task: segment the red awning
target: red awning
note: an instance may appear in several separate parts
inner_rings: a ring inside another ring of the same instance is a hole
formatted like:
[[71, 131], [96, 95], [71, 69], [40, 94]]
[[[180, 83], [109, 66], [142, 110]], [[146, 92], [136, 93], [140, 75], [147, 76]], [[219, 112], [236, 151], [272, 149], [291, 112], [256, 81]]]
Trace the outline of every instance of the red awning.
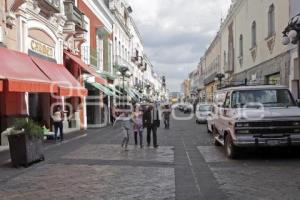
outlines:
[[86, 64], [78, 57], [70, 52], [66, 51], [64, 51], [65, 55], [69, 57], [72, 60], [78, 64], [82, 69], [84, 71], [94, 76], [95, 77], [95, 81], [101, 84], [106, 84], [106, 80], [101, 77], [96, 71], [95, 69], [91, 67]]
[[87, 96], [87, 90], [81, 86], [81, 85], [66, 68], [62, 65], [47, 61], [34, 57], [32, 57], [32, 59], [41, 70], [54, 82], [58, 85], [58, 95], [63, 96]]
[[0, 48], [0, 79], [2, 79], [2, 83], [0, 83], [0, 89], [6, 90], [10, 92], [50, 92], [52, 91], [57, 92], [57, 87], [55, 84], [53, 85], [51, 80], [33, 63], [30, 57], [26, 54], [4, 48]]
[[3, 90], [3, 82], [4, 81], [0, 80], [0, 92], [4, 91]]

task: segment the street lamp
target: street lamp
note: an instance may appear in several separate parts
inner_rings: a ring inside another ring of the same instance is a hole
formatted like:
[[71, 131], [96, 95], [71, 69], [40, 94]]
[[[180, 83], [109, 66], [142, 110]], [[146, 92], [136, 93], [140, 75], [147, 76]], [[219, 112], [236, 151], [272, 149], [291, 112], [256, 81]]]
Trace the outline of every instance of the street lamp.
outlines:
[[[291, 43], [291, 44], [295, 45], [298, 44], [298, 68], [300, 68], [300, 14], [299, 14], [295, 16], [289, 21], [289, 22], [287, 26], [283, 32], [282, 43], [283, 45], [287, 45]], [[299, 90], [298, 92], [298, 97], [300, 97]]]
[[[122, 66], [117, 73], [118, 76], [122, 76], [123, 84], [123, 100], [125, 96], [125, 77], [130, 77], [131, 75], [131, 74], [128, 67], [124, 66]], [[127, 92], [126, 94], [126, 100], [127, 98]]]
[[118, 76], [122, 76], [123, 84], [123, 93], [124, 95], [125, 87], [125, 77], [129, 77], [130, 75], [129, 68], [125, 66], [121, 67], [117, 73]]
[[148, 96], [149, 99], [150, 94], [151, 86], [152, 85], [148, 84], [144, 87], [146, 87], [146, 92]]
[[221, 73], [218, 73], [215, 77], [219, 82], [219, 88], [223, 87], [222, 86], [222, 79], [225, 78], [225, 75]]

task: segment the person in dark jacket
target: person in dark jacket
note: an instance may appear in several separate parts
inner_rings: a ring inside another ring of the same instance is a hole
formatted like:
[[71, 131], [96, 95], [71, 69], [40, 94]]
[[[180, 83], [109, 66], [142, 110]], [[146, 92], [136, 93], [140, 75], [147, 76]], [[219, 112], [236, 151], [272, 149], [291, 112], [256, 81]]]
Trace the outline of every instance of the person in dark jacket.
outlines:
[[165, 106], [162, 112], [162, 116], [164, 121], [165, 129], [170, 129], [170, 116], [172, 111], [171, 110], [170, 105], [165, 105]]
[[156, 148], [158, 147], [157, 140], [157, 129], [160, 125], [159, 112], [157, 105], [149, 105], [143, 115], [143, 124], [145, 129], [146, 127], [147, 131], [147, 143], [148, 147], [150, 146], [151, 142], [151, 134], [152, 132], [153, 142], [153, 147]]

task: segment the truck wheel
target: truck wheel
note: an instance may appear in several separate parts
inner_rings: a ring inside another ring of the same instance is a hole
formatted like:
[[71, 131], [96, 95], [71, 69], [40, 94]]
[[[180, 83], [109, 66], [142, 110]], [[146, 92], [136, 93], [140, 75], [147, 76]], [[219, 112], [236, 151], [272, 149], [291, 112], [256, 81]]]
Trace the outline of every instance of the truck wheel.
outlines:
[[227, 157], [231, 159], [235, 159], [239, 158], [239, 154], [238, 150], [239, 151], [238, 147], [234, 146], [232, 139], [230, 135], [227, 135], [225, 139], [225, 149]]

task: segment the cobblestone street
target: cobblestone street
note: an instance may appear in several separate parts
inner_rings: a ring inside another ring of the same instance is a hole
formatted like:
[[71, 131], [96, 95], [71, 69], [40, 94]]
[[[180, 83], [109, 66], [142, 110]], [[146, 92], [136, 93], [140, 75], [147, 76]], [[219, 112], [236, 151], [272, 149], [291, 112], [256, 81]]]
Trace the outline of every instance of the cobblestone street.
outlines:
[[[300, 168], [300, 160], [296, 153], [286, 155], [287, 150], [279, 150], [280, 159], [271, 152], [263, 153], [259, 151], [248, 153], [243, 160], [229, 160], [225, 157], [223, 148], [213, 146], [211, 136], [207, 134], [205, 125], [197, 125], [193, 119], [189, 121], [172, 121], [171, 130], [159, 129], [159, 148], [155, 149], [151, 147], [142, 149], [134, 146], [132, 135], [128, 152], [122, 151], [120, 145], [121, 137], [117, 130], [110, 127], [94, 130], [89, 130], [86, 137], [82, 136], [67, 140], [64, 144], [52, 145], [47, 145], [46, 156], [46, 161], [33, 165], [28, 168], [11, 168], [9, 160], [1, 160], [0, 177], [0, 199], [8, 200], [27, 199], [123, 199], [162, 199], [166, 200], [171, 199], [257, 199], [298, 199], [300, 192], [299, 184]], [[1, 156], [5, 157], [3, 151]]]

